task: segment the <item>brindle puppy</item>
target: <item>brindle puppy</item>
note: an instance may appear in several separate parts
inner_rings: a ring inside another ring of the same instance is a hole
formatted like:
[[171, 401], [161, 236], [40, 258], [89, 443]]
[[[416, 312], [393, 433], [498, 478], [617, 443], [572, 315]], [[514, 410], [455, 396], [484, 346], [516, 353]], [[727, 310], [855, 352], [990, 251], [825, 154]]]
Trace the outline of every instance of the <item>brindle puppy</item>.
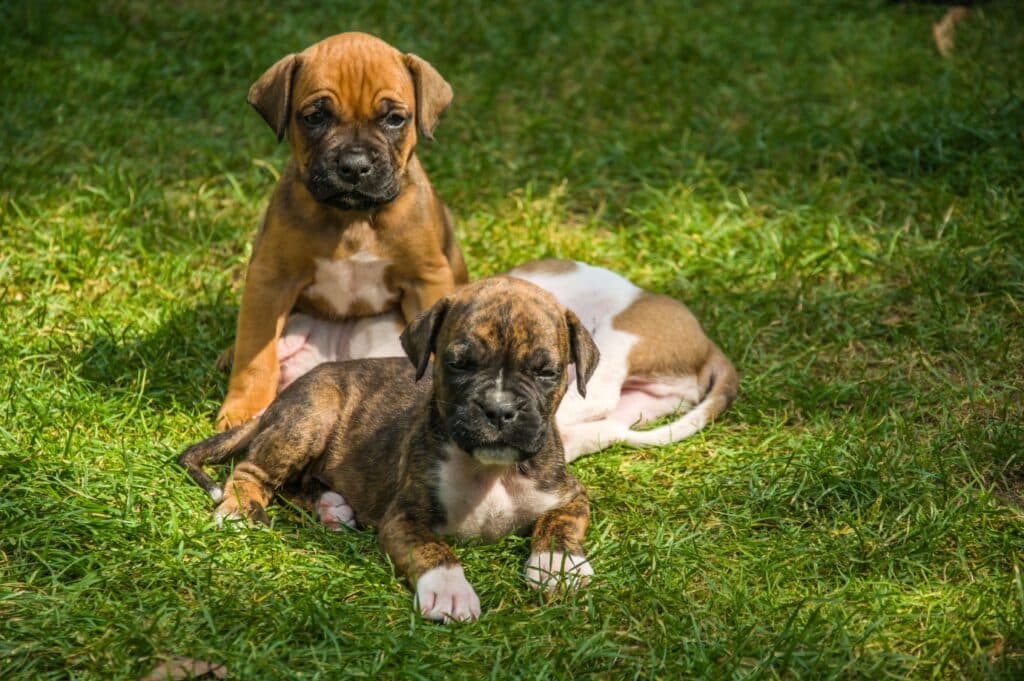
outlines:
[[[412, 365], [401, 359], [374, 359], [321, 365], [284, 390], [260, 418], [190, 447], [178, 460], [220, 503], [216, 517], [266, 519], [265, 508], [275, 491], [287, 485], [327, 489], [320, 506], [345, 522], [345, 513], [360, 525], [378, 528], [381, 546], [414, 588], [422, 615], [433, 620], [472, 620], [480, 614], [479, 601], [453, 551], [439, 536], [494, 538], [533, 527], [532, 554], [526, 565], [527, 577], [536, 588], [577, 587], [593, 574], [581, 548], [590, 510], [585, 489], [567, 469], [554, 414], [566, 390], [569, 365], [574, 363], [578, 390], [582, 393], [599, 360], [596, 345], [575, 316], [541, 288], [524, 281], [499, 276], [472, 284], [444, 298], [414, 320], [400, 337]], [[221, 492], [199, 465], [244, 455]], [[434, 354], [430, 380], [421, 380]]]

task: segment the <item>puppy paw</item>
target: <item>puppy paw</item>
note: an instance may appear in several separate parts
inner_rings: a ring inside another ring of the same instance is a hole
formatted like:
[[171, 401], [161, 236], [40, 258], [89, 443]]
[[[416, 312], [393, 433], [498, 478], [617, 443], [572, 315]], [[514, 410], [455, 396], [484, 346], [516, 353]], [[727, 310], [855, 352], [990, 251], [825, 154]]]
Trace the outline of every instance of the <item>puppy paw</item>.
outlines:
[[570, 591], [578, 589], [586, 585], [594, 574], [594, 570], [587, 559], [583, 555], [569, 554], [559, 551], [533, 553], [528, 560], [525, 567], [525, 576], [530, 586], [535, 589], [551, 592], [563, 590]]
[[245, 404], [240, 400], [232, 400], [224, 403], [218, 413], [215, 422], [217, 430], [221, 431], [225, 431], [234, 426], [240, 425], [261, 414], [265, 409], [265, 407]]
[[341, 531], [343, 525], [353, 529], [357, 526], [354, 517], [354, 510], [346, 501], [343, 496], [333, 491], [324, 493], [320, 498], [317, 506], [317, 510], [320, 521], [329, 529], [333, 531]]
[[414, 602], [425, 618], [446, 623], [452, 621], [475, 621], [481, 613], [480, 601], [472, 587], [466, 579], [461, 565], [434, 567], [422, 575], [417, 582]]
[[251, 500], [242, 508], [236, 495], [227, 495], [213, 512], [213, 519], [217, 527], [223, 527], [227, 524], [231, 525], [243, 520], [251, 520], [263, 524], [270, 524], [269, 518], [264, 507], [259, 502]]

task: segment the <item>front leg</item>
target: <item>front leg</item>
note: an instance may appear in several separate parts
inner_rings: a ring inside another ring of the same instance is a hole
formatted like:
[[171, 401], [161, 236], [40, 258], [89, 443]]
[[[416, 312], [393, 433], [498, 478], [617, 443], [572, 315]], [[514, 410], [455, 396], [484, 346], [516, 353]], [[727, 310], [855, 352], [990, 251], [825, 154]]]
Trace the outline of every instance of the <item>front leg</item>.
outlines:
[[216, 418], [217, 429], [223, 430], [242, 423], [255, 416], [268, 406], [276, 394], [280, 373], [276, 345], [289, 313], [304, 283], [297, 280], [285, 281], [254, 261], [249, 270], [239, 312], [231, 375], [227, 394]]
[[585, 488], [572, 477], [576, 491], [567, 503], [541, 515], [535, 523], [532, 536], [532, 553], [525, 566], [525, 576], [531, 587], [551, 592], [563, 589], [574, 590], [585, 585], [594, 572], [589, 562], [584, 555], [582, 544], [589, 521], [589, 503]]
[[423, 268], [416, 278], [402, 286], [401, 310], [406, 322], [410, 322], [421, 312], [427, 309], [443, 297], [454, 292], [455, 288], [455, 276], [450, 266], [444, 260]]
[[379, 542], [392, 561], [398, 573], [405, 576], [415, 591], [414, 601], [425, 618], [443, 622], [476, 620], [480, 614], [480, 601], [472, 587], [466, 579], [461, 565], [449, 546], [439, 539], [411, 507], [396, 500], [385, 515], [379, 530]]

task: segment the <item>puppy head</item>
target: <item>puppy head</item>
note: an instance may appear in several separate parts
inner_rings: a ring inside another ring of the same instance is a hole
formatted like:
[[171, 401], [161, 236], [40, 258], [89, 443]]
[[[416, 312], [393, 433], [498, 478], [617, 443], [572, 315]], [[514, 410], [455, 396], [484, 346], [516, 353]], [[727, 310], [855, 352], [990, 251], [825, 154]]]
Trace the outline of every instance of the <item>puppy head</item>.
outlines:
[[451, 87], [430, 64], [415, 55], [402, 53], [381, 40], [363, 33], [343, 33], [323, 40], [300, 53], [288, 55], [269, 68], [250, 88], [248, 100], [281, 139], [287, 134], [303, 183], [317, 201], [345, 210], [368, 210], [387, 204], [400, 194], [405, 172], [419, 134], [431, 140], [434, 127], [453, 97]]
[[566, 390], [568, 365], [575, 363], [578, 389], [582, 393], [597, 364], [599, 353], [591, 336], [572, 312], [561, 306], [553, 296], [530, 282], [506, 277], [495, 277], [475, 282], [446, 297], [412, 321], [401, 335], [402, 346], [417, 369], [417, 379], [423, 376], [433, 353], [433, 388], [440, 414], [452, 440], [461, 448], [486, 464], [513, 464], [538, 454], [552, 433], [555, 412]]

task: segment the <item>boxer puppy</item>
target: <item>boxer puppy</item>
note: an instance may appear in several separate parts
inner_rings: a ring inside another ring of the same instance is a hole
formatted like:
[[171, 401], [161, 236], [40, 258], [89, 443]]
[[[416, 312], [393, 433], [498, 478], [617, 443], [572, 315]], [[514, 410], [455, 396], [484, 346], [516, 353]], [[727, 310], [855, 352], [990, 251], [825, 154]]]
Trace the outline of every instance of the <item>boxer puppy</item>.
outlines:
[[[527, 263], [508, 272], [508, 276], [527, 280], [551, 292], [564, 306], [573, 311], [592, 335], [603, 359], [584, 393], [569, 390], [559, 407], [556, 415], [568, 462], [619, 442], [632, 446], [661, 446], [689, 437], [717, 418], [736, 399], [738, 376], [729, 359], [705, 334], [697, 319], [681, 301], [645, 291], [610, 270], [572, 261], [542, 260]], [[637, 428], [683, 409], [689, 409], [668, 423], [645, 431]]]
[[330, 320], [373, 315], [398, 308], [407, 322], [467, 279], [466, 268], [454, 236], [449, 212], [436, 195], [414, 152], [418, 134], [430, 140], [437, 121], [452, 99], [451, 87], [430, 64], [415, 55], [402, 53], [371, 35], [343, 32], [278, 61], [252, 85], [247, 99], [282, 140], [287, 135], [293, 156], [276, 187], [254, 244], [239, 312], [228, 393], [216, 419], [220, 430], [246, 421], [266, 407], [274, 397], [280, 376], [276, 344], [291, 310]]
[[[585, 395], [570, 389], [557, 410], [557, 420], [568, 462], [619, 442], [638, 447], [666, 445], [694, 434], [725, 411], [736, 396], [738, 379], [735, 369], [719, 348], [707, 337], [694, 315], [679, 301], [642, 290], [624, 278], [608, 270], [573, 261], [544, 260], [527, 263], [506, 273], [510, 276], [525, 279], [551, 292], [563, 305], [572, 310], [591, 333], [603, 357]], [[288, 347], [302, 346], [306, 352], [283, 365], [282, 384], [294, 379], [321, 361], [401, 354], [394, 320], [378, 317], [363, 319], [359, 328], [305, 319], [290, 320], [282, 341], [281, 355], [290, 357]], [[666, 424], [647, 430], [637, 428], [682, 409], [689, 410]]]
[[[570, 363], [580, 394], [597, 366], [598, 351], [577, 318], [546, 292], [525, 281], [500, 276], [476, 282], [444, 298], [412, 322], [400, 336], [408, 359], [376, 359], [322, 364], [283, 391], [261, 417], [188, 448], [178, 460], [219, 502], [216, 517], [266, 519], [265, 507], [277, 489], [297, 485], [305, 494], [326, 489], [318, 507], [323, 521], [377, 527], [382, 548], [414, 588], [421, 614], [433, 620], [473, 620], [480, 614], [480, 603], [454, 553], [440, 536], [473, 537], [494, 540], [510, 532], [532, 530], [532, 552], [525, 569], [532, 586], [551, 590], [581, 586], [593, 572], [581, 548], [590, 510], [585, 489], [566, 468], [554, 412], [566, 391]], [[221, 492], [199, 466], [243, 455]]]

